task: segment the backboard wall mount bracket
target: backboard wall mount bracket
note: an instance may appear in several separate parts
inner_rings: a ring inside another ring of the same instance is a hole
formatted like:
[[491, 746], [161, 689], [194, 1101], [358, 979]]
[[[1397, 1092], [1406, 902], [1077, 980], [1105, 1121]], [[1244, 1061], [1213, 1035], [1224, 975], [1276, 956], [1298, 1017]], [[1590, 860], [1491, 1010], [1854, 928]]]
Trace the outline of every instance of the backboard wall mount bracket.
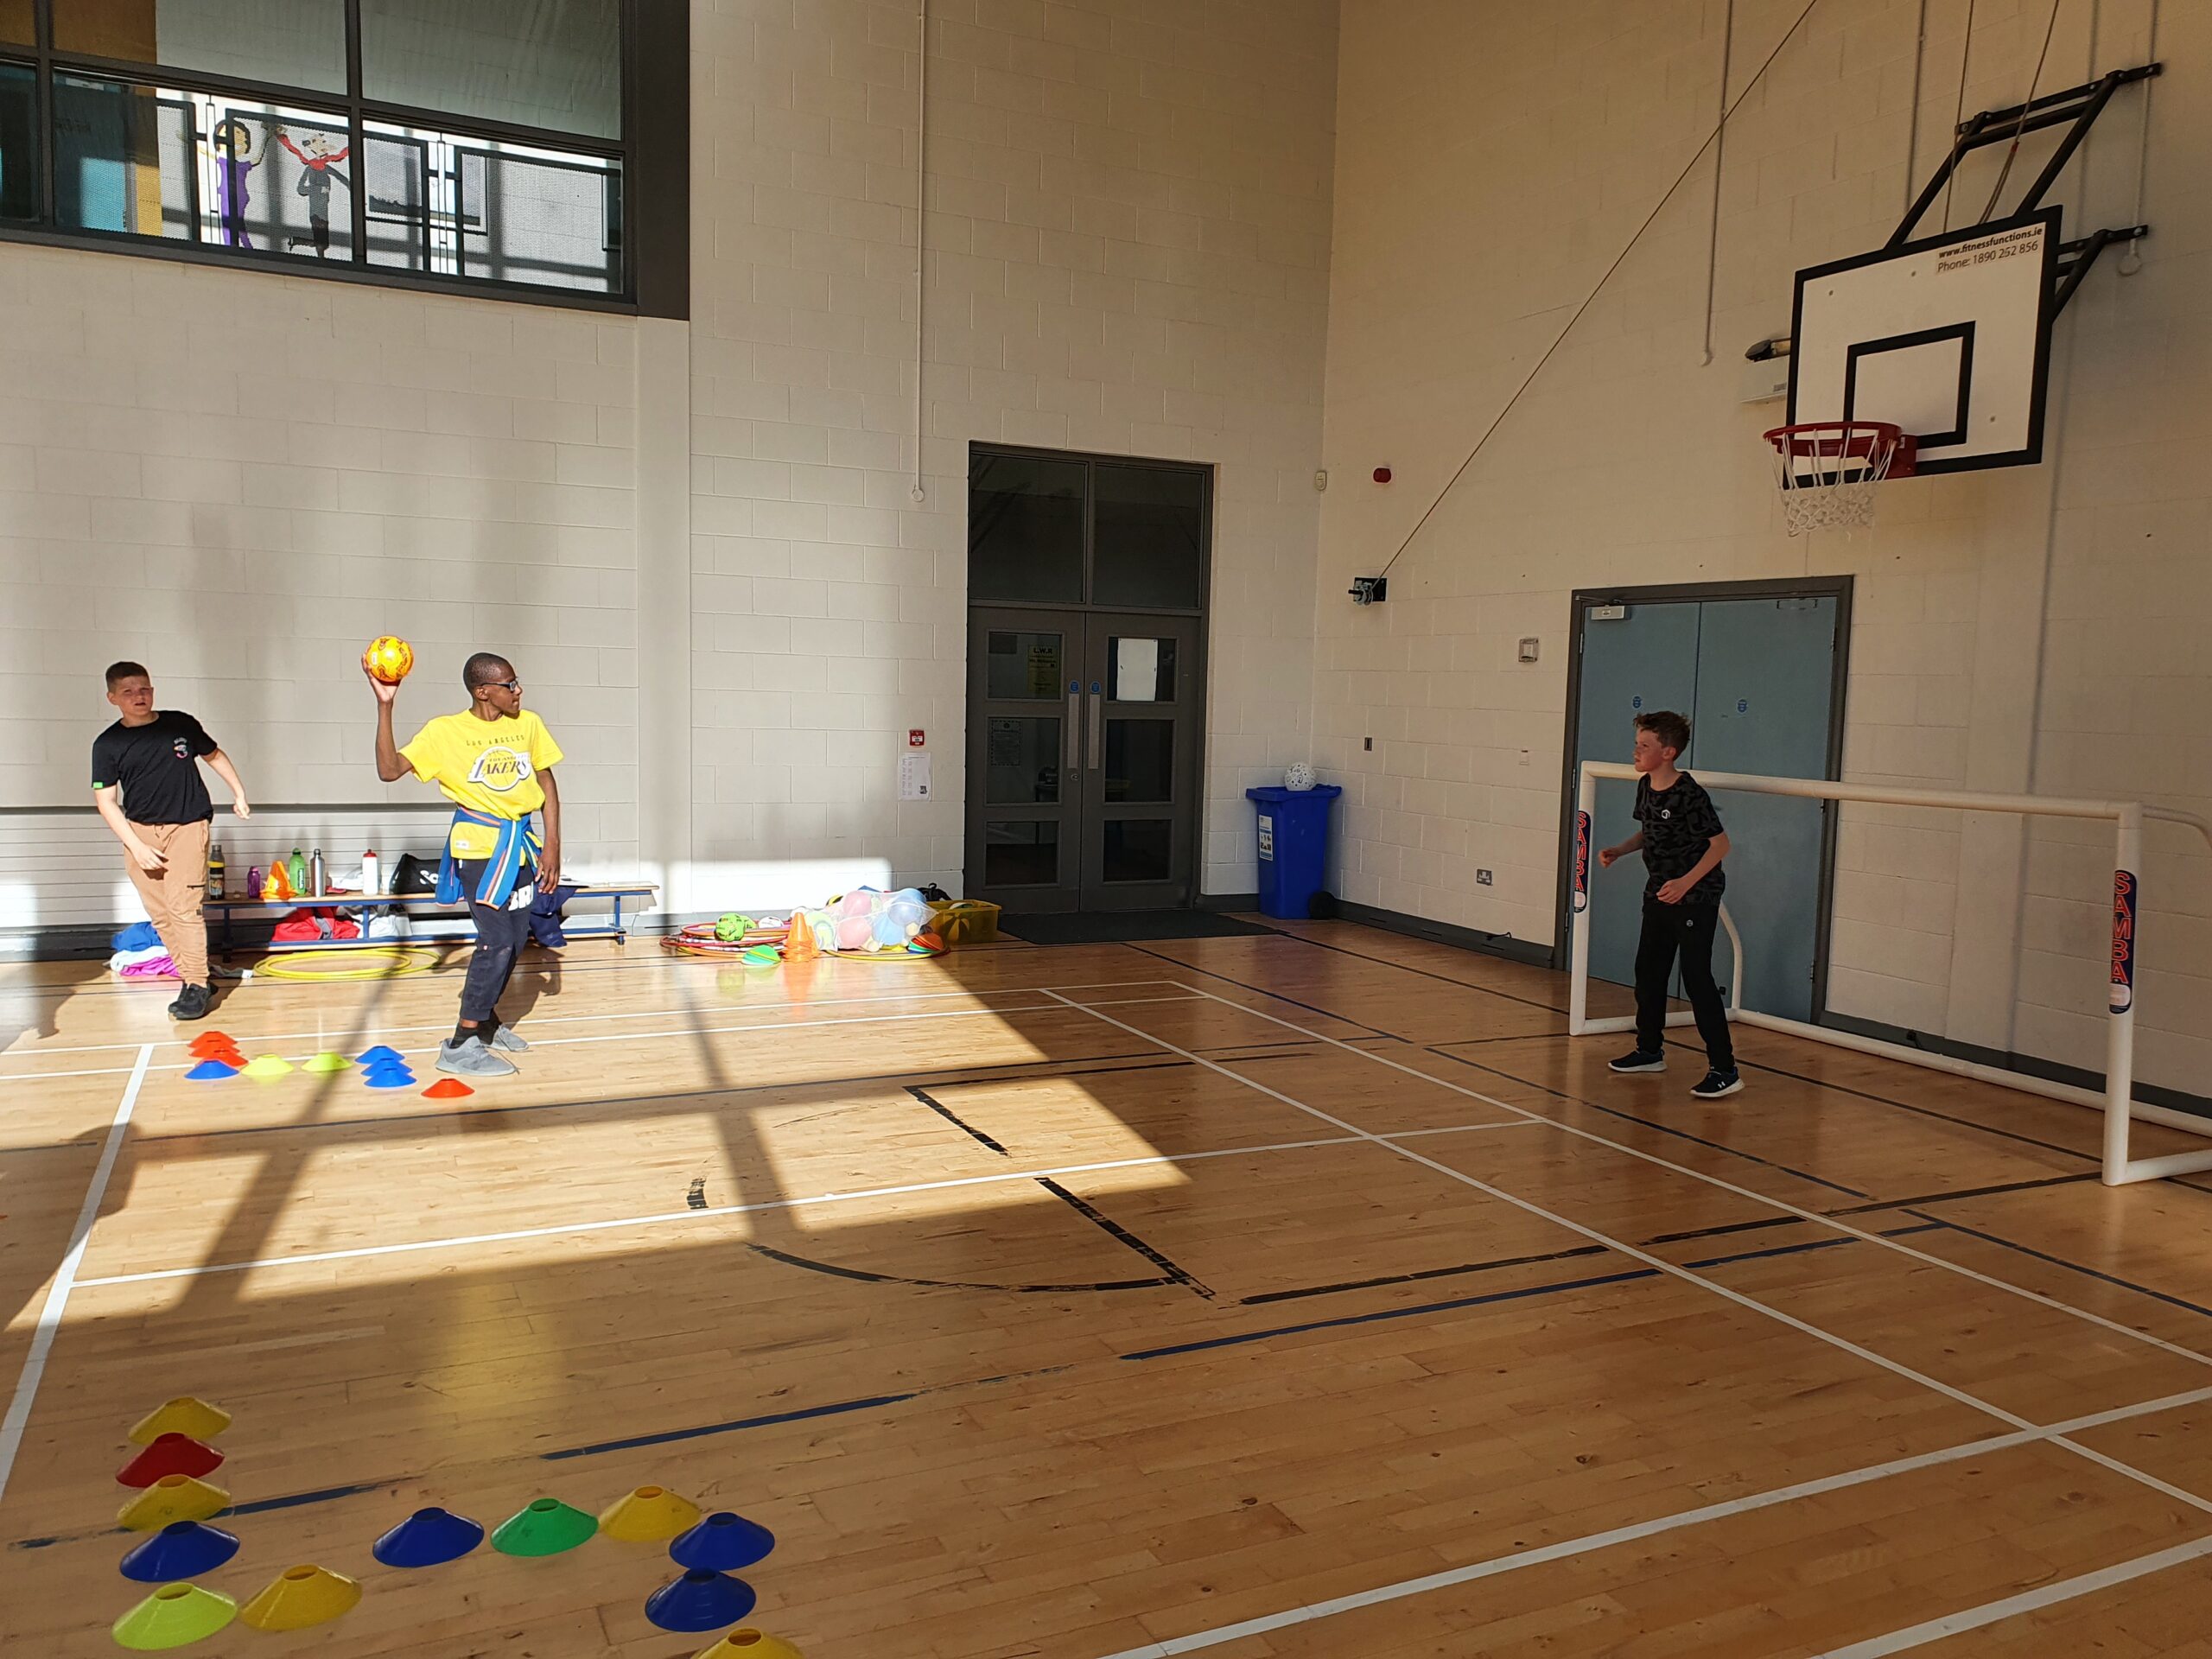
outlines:
[[2149, 234], [2149, 226], [2140, 224], [2120, 229], [2103, 229], [2079, 240], [2063, 244], [2059, 250], [2051, 310], [2054, 315], [2063, 310], [2107, 247], [2139, 240]]
[[[2163, 63], [2154, 62], [2132, 68], [2113, 71], [2094, 81], [2039, 98], [2024, 105], [1980, 112], [1958, 125], [1953, 146], [1908, 210], [1887, 245], [1895, 250], [1912, 240], [1918, 225], [1951, 181], [1964, 156], [1975, 149], [2009, 143], [2025, 134], [2060, 126], [2070, 128], [2018, 202], [1995, 218], [2020, 219], [2035, 212], [2086, 137], [2091, 127], [2120, 87], [2162, 74]], [[2125, 239], [2125, 233], [2115, 233], [2113, 239]]]

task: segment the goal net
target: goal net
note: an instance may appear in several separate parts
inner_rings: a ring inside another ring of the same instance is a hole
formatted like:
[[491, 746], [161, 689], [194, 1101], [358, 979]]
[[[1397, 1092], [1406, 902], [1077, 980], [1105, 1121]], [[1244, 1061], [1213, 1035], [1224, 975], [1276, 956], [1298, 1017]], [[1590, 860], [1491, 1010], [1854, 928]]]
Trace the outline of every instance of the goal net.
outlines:
[[[1728, 821], [1732, 798], [1747, 820], [1806, 817], [1815, 842], [1834, 847], [1833, 893], [1817, 867], [1788, 872], [1796, 903], [1817, 888], [1827, 910], [1809, 919], [1825, 944], [1825, 995], [1802, 1016], [1758, 1006], [1775, 965], [1758, 959], [1783, 947], [1766, 914], [1773, 893], [1732, 891], [1721, 916], [1730, 960], [1714, 964], [1728, 992], [1730, 1020], [2103, 1110], [2103, 1180], [2113, 1185], [2212, 1169], [2212, 1147], [2139, 1159], [2130, 1154], [2130, 1125], [2142, 1120], [2212, 1137], [2212, 1120], [2135, 1098], [2140, 900], [2145, 822], [2178, 825], [2174, 844], [2195, 854], [2212, 850], [2212, 824], [2188, 814], [2135, 802], [2018, 796], [1698, 771]], [[1627, 918], [1596, 907], [1632, 911], [1638, 902], [1639, 860], [1600, 876], [1598, 847], [1624, 838], [1628, 765], [1585, 761], [1578, 779], [1572, 878], [1571, 1035], [1632, 1030], [1632, 1018], [1589, 1015], [1594, 941], [1618, 940]], [[2202, 1027], [2202, 1009], [2164, 1008], [2154, 1033], [2179, 1054]], [[2102, 1080], [2092, 1088], [2000, 1063], [2017, 1054]], [[1985, 983], [1975, 998], [1946, 996], [1945, 969], [1964, 967]], [[1739, 831], [1727, 868], [1756, 864], [1757, 850]], [[1622, 963], [1609, 958], [1598, 971], [1620, 980]], [[1935, 962], [1914, 979], [1913, 959]], [[1669, 1024], [1688, 1024], [1688, 1012], [1675, 1011]], [[1994, 1021], [2006, 1040], [1986, 1041]], [[1802, 846], [1808, 823], [1791, 826]]]

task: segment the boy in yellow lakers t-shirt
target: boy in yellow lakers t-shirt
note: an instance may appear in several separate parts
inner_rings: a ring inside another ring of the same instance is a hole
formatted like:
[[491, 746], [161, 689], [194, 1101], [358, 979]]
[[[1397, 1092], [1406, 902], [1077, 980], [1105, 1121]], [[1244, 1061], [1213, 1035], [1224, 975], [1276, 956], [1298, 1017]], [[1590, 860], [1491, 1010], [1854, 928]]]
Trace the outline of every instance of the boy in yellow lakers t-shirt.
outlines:
[[[404, 748], [396, 746], [393, 721], [397, 687], [369, 677], [378, 702], [376, 747], [379, 779], [393, 783], [409, 772], [437, 786], [455, 805], [442, 862], [438, 896], [446, 904], [467, 899], [478, 935], [461, 992], [461, 1016], [452, 1038], [441, 1045], [439, 1070], [476, 1077], [509, 1075], [517, 1069], [500, 1052], [524, 1052], [529, 1045], [499, 1017], [495, 1007], [528, 934], [534, 892], [559, 885], [561, 810], [552, 769], [563, 755], [537, 715], [523, 709], [520, 683], [510, 662], [481, 652], [469, 658], [462, 676], [472, 701], [468, 710], [431, 718]], [[541, 836], [533, 821], [542, 809], [545, 826]]]

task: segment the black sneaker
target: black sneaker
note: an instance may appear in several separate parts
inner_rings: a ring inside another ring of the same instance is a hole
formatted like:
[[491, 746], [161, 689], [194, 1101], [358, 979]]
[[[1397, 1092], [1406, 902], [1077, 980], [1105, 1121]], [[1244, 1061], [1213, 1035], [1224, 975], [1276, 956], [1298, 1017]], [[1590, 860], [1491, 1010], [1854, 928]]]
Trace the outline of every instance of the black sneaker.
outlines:
[[1666, 1071], [1666, 1058], [1663, 1052], [1645, 1051], [1639, 1048], [1609, 1062], [1609, 1069], [1617, 1073], [1658, 1073]]
[[1733, 1071], [1723, 1071], [1713, 1069], [1691, 1091], [1694, 1096], [1706, 1100], [1717, 1100], [1739, 1092], [1744, 1087], [1739, 1072]]
[[212, 998], [210, 987], [205, 984], [187, 984], [167, 1010], [173, 1019], [188, 1021], [203, 1019], [210, 1012]]

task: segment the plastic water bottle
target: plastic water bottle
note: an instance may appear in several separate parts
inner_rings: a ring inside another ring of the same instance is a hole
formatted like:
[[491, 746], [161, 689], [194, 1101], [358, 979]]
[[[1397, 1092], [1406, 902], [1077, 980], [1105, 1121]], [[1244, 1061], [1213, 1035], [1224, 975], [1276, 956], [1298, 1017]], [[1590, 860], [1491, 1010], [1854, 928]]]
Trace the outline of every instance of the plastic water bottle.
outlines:
[[211, 899], [222, 899], [225, 896], [226, 866], [220, 847], [211, 846], [207, 872], [207, 895]]
[[381, 875], [378, 857], [372, 848], [365, 853], [362, 862], [362, 888], [364, 897], [374, 897], [382, 895]]
[[301, 849], [296, 845], [287, 863], [287, 874], [295, 896], [308, 893], [308, 874], [306, 861]]

